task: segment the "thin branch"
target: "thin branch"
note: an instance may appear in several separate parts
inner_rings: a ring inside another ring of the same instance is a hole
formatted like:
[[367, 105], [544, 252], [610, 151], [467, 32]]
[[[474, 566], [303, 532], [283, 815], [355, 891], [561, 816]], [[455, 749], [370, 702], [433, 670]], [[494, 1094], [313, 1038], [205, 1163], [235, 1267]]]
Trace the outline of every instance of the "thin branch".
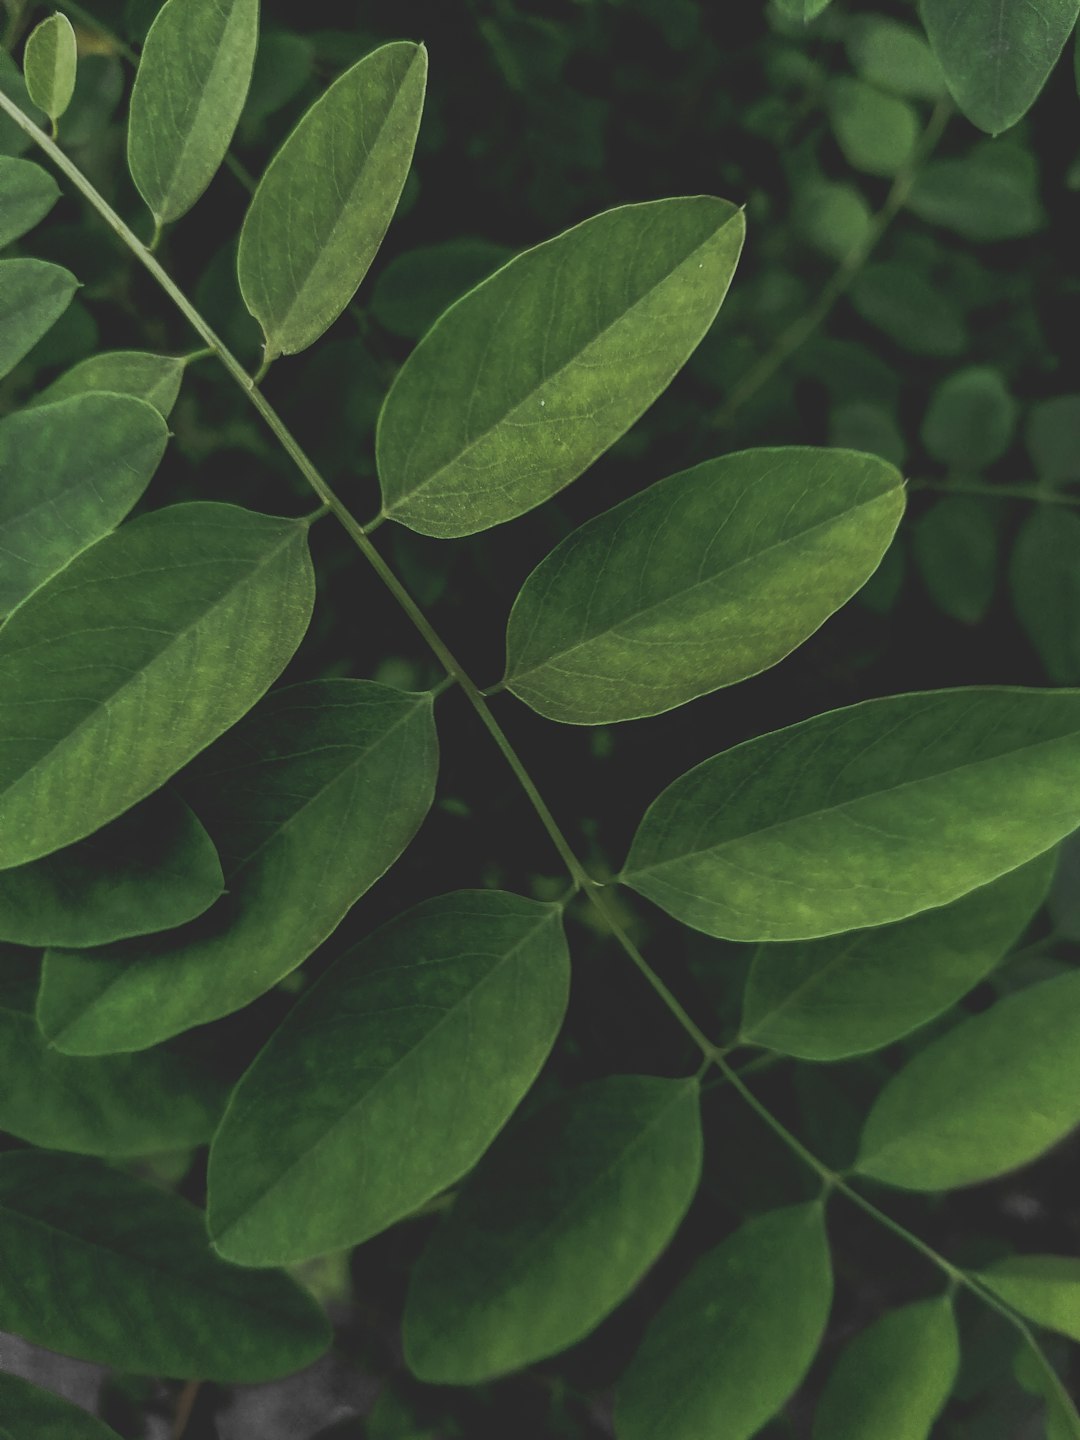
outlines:
[[914, 480], [908, 482], [908, 488], [913, 491], [979, 495], [999, 500], [1016, 499], [1042, 504], [1049, 504], [1075, 508], [1080, 507], [1080, 498], [1040, 485], [1011, 485], [958, 480], [940, 481]]

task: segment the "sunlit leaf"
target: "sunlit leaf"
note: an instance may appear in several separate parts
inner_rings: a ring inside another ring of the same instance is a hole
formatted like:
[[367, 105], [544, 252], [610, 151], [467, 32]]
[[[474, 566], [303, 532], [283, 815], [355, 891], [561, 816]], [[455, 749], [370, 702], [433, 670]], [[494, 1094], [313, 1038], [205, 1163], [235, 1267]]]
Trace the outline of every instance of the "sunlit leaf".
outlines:
[[0, 154], [0, 247], [5, 246], [31, 229], [50, 211], [61, 193], [51, 175], [40, 166], [29, 161], [13, 158]]
[[1080, 1344], [1080, 1258], [1048, 1254], [1021, 1254], [998, 1260], [974, 1273], [977, 1279], [1026, 1318], [1038, 1325], [1062, 1334]]
[[9, 373], [51, 328], [67, 308], [80, 284], [73, 274], [58, 265], [32, 258], [0, 259], [0, 378]]
[[23, 66], [28, 95], [33, 103], [55, 122], [67, 109], [75, 89], [77, 66], [77, 44], [74, 30], [67, 16], [58, 12], [39, 23], [28, 37], [24, 49]]
[[34, 396], [28, 403], [35, 407], [72, 396], [99, 391], [135, 397], [153, 405], [165, 418], [169, 415], [178, 396], [186, 365], [184, 359], [136, 351], [114, 351], [92, 355], [81, 361]]

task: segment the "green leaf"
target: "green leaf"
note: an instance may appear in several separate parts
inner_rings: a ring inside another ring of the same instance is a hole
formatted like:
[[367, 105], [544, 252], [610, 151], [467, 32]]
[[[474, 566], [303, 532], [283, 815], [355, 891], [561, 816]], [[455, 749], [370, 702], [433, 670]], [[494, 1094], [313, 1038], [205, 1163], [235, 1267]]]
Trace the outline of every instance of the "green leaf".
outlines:
[[1080, 1123], [1080, 972], [1073, 971], [1008, 996], [980, 1015], [966, 1020], [927, 1047], [886, 1084], [866, 1120], [856, 1169], [859, 1173], [906, 1189], [937, 1190], [972, 1184], [1003, 1174], [1036, 1158]]
[[1024, 1254], [1003, 1258], [973, 1273], [973, 1277], [1025, 1317], [1037, 1325], [1061, 1333], [1080, 1344], [1080, 1258], [1047, 1254]]
[[876, 176], [892, 177], [909, 162], [915, 149], [919, 133], [918, 115], [907, 101], [887, 94], [861, 81], [842, 77], [830, 81], [826, 97], [833, 131], [846, 160], [854, 169]]
[[1064, 510], [1048, 505], [1035, 507], [1021, 527], [1010, 559], [1009, 578], [1016, 615], [1053, 682], [1066, 684], [1080, 681], [1080, 519]]
[[1080, 394], [1058, 396], [1033, 405], [1030, 410], [1025, 433], [1025, 444], [1039, 478], [1048, 486], [1080, 480]]
[[994, 517], [985, 499], [966, 495], [951, 495], [937, 502], [920, 517], [913, 528], [913, 551], [926, 588], [939, 609], [951, 618], [966, 624], [977, 624], [985, 617], [994, 596], [998, 581], [999, 539]]
[[5, 482], [0, 493], [0, 551], [5, 559], [0, 575], [0, 614], [7, 614], [71, 561], [73, 557], [114, 529], [142, 496], [164, 453], [169, 431], [159, 413], [143, 401], [115, 394], [86, 394], [10, 415], [0, 422], [0, 474]]
[[203, 194], [224, 159], [244, 105], [253, 68], [258, 34], [258, 0], [168, 0], [156, 17], [146, 38], [131, 97], [128, 136], [128, 164], [133, 180], [159, 226], [183, 216]]
[[[901, 467], [906, 457], [907, 443], [891, 410], [885, 406], [862, 400], [856, 400], [834, 406], [829, 412], [829, 445], [841, 448], [859, 450], [878, 457], [897, 467]], [[880, 570], [875, 572], [875, 578], [880, 577]]]
[[865, 241], [871, 221], [871, 211], [863, 195], [854, 185], [824, 180], [816, 180], [797, 191], [792, 223], [802, 237], [818, 251], [838, 263], [847, 259]]
[[1080, 0], [1027, 0], [1022, 4], [1010, 4], [1000, 0], [972, 0], [958, 8], [955, 0], [923, 0], [921, 10], [928, 37], [944, 72], [948, 87], [961, 111], [978, 127], [994, 136], [1015, 124], [1035, 102], [1080, 15]]
[[300, 95], [312, 77], [315, 60], [315, 46], [312, 39], [288, 31], [264, 30], [260, 37], [254, 68], [240, 124], [241, 136], [246, 139], [258, 136], [265, 121]]
[[[13, 101], [19, 109], [36, 123], [41, 123], [45, 117], [30, 102], [22, 72], [6, 49], [0, 48], [0, 91]], [[0, 154], [11, 156], [20, 155], [29, 148], [32, 142], [29, 136], [5, 113], [0, 113]]]
[[177, 399], [186, 366], [185, 359], [136, 351], [115, 351], [92, 355], [81, 361], [33, 397], [27, 405], [35, 407], [73, 396], [102, 391], [137, 398], [150, 404], [164, 417], [168, 417]]
[[700, 1178], [702, 1143], [697, 1082], [617, 1075], [582, 1087], [539, 1110], [497, 1142], [430, 1241], [413, 1272], [403, 1321], [406, 1359], [416, 1376], [435, 1384], [474, 1384], [521, 1368], [560, 1351], [587, 1335], [632, 1289], [670, 1241], [693, 1198]]
[[66, 310], [80, 284], [69, 271], [51, 263], [31, 258], [0, 259], [0, 378], [8, 374], [49, 330]]
[[539, 713], [565, 723], [598, 724], [656, 714], [766, 669], [790, 653], [856, 592], [878, 565], [902, 517], [904, 494], [900, 473], [875, 458], [845, 451], [792, 448], [753, 450], [712, 460], [661, 481], [585, 524], [561, 543], [528, 577], [512, 609], [507, 630], [506, 686]]
[[799, 940], [894, 921], [949, 902], [1041, 854], [1080, 824], [1080, 693], [985, 687], [911, 694], [856, 704], [743, 743], [696, 766], [671, 784], [650, 806], [635, 836], [621, 880], [677, 918], [708, 934], [735, 940]]
[[7, 245], [33, 228], [53, 207], [60, 195], [59, 189], [51, 175], [37, 164], [0, 154], [0, 248]]
[[1018, 406], [1000, 372], [988, 366], [971, 366], [950, 375], [934, 391], [921, 430], [921, 437], [928, 452], [941, 463], [971, 471], [979, 470], [999, 459], [1009, 449], [1016, 427]]
[[217, 853], [206, 831], [184, 803], [164, 790], [73, 846], [20, 866], [0, 871], [0, 940], [31, 946], [95, 946], [180, 925], [205, 911], [223, 892], [223, 877]]
[[37, 26], [26, 40], [23, 63], [27, 91], [32, 103], [44, 112], [54, 123], [66, 111], [74, 93], [78, 58], [75, 32], [67, 16], [56, 12]]
[[1029, 148], [1006, 141], [984, 141], [974, 147], [966, 157], [932, 161], [917, 175], [906, 200], [908, 208], [926, 222], [938, 225], [978, 244], [1013, 239], [1036, 233], [1046, 225], [1046, 215], [1039, 198], [1039, 177], [1037, 161]]
[[558, 908], [499, 892], [465, 891], [432, 899], [390, 922], [341, 958], [268, 1043], [237, 1088], [211, 1151], [209, 1225], [218, 1252], [241, 1264], [289, 1263], [360, 1243], [413, 1211], [472, 1167], [530, 1087], [553, 1044], [566, 1008], [570, 967]]
[[242, 227], [237, 265], [244, 302], [263, 327], [266, 358], [299, 352], [313, 343], [345, 309], [370, 266], [392, 218], [410, 167], [423, 105], [428, 59], [423, 46], [397, 41], [381, 47], [347, 70], [311, 107], [272, 160], [259, 185]]
[[307, 628], [313, 601], [313, 580], [305, 525], [214, 503], [191, 503], [156, 511], [129, 523], [82, 554], [20, 606], [0, 632], [0, 870], [58, 850], [93, 832], [153, 791], [245, 713], [284, 668]]
[[775, 0], [778, 11], [786, 18], [806, 23], [820, 15], [831, 2], [831, 0]]
[[185, 929], [89, 951], [49, 952], [39, 1004], [39, 1021], [50, 1041], [68, 1054], [98, 1054], [141, 1049], [243, 1007], [295, 969], [335, 929], [348, 909], [389, 867], [408, 845], [430, 807], [437, 771], [437, 749], [430, 694], [412, 694], [370, 682], [334, 679], [278, 689], [194, 765], [181, 781], [181, 792], [206, 824], [222, 856], [228, 893], [206, 914]]
[[306, 1292], [282, 1274], [245, 1271], [219, 1260], [209, 1249], [200, 1212], [181, 1199], [92, 1160], [31, 1150], [0, 1154], [0, 1268], [6, 1279], [0, 1294], [0, 1327], [39, 1345], [129, 1373], [234, 1383], [266, 1381], [304, 1367], [326, 1350], [331, 1337], [324, 1315]]
[[419, 532], [445, 538], [474, 533], [529, 511], [574, 480], [635, 421], [666, 387], [709, 328], [727, 292], [741, 249], [745, 227], [741, 212], [724, 200], [700, 196], [628, 206], [603, 213], [520, 255], [452, 306], [421, 341], [399, 373], [386, 399], [377, 430], [377, 457], [386, 514]]
[[394, 258], [381, 272], [373, 287], [369, 310], [378, 323], [393, 334], [416, 341], [450, 304], [485, 279], [496, 269], [511, 258], [514, 252], [507, 247], [481, 238], [464, 237], [438, 244], [422, 246]]
[[888, 336], [893, 342], [914, 354], [947, 357], [963, 354], [968, 345], [967, 330], [962, 316], [953, 302], [917, 270], [899, 261], [885, 261], [866, 265], [853, 282], [850, 292], [852, 304], [860, 316]]
[[36, 952], [0, 945], [0, 1129], [34, 1145], [86, 1154], [115, 1157], [147, 1155], [202, 1144], [209, 1141], [225, 1105], [228, 1086], [207, 1066], [204, 1054], [173, 1048], [156, 1048], [140, 1055], [77, 1059], [63, 1055], [47, 1044], [34, 1019], [34, 1004], [41, 964]]
[[117, 1433], [85, 1411], [50, 1393], [34, 1386], [21, 1378], [0, 1372], [0, 1440], [119, 1440]]
[[889, 92], [911, 99], [938, 100], [946, 93], [945, 81], [939, 64], [923, 36], [911, 26], [881, 15], [863, 15], [853, 17], [847, 39], [847, 50], [853, 66], [862, 80]]
[[832, 1277], [822, 1207], [816, 1203], [769, 1211], [750, 1220], [699, 1261], [656, 1316], [616, 1393], [615, 1430], [620, 1440], [698, 1440], [716, 1435], [721, 1422], [723, 1440], [749, 1440], [785, 1403], [807, 1372], [822, 1337], [832, 1299]]
[[895, 1041], [947, 1009], [990, 973], [1026, 927], [1047, 893], [1057, 853], [1052, 851], [957, 901], [888, 927], [793, 944], [760, 946], [755, 954], [744, 997], [741, 1040], [805, 1059], [827, 1061], [873, 1050]]
[[910, 1304], [881, 1316], [845, 1347], [827, 1382], [815, 1414], [813, 1440], [926, 1440], [955, 1383], [960, 1359], [959, 1339], [951, 1301], [946, 1297]]

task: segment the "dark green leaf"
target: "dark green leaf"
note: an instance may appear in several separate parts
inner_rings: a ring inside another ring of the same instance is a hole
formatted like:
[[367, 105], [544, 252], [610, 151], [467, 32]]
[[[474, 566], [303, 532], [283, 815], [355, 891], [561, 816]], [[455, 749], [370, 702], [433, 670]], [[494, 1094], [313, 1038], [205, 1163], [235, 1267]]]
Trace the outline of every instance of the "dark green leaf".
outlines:
[[697, 1082], [619, 1075], [585, 1086], [536, 1112], [496, 1144], [432, 1238], [413, 1273], [404, 1319], [405, 1355], [414, 1374], [432, 1383], [473, 1384], [518, 1369], [558, 1352], [588, 1334], [628, 1294], [671, 1239], [692, 1199], [700, 1177], [702, 1143]]
[[853, 18], [847, 40], [847, 49], [853, 65], [861, 79], [890, 92], [913, 99], [936, 100], [945, 95], [946, 87], [941, 68], [924, 38], [912, 27], [882, 15], [860, 15]]
[[506, 685], [537, 712], [566, 723], [595, 724], [653, 715], [768, 668], [796, 648], [861, 586], [878, 565], [903, 513], [904, 495], [900, 474], [878, 459], [851, 452], [795, 448], [754, 450], [713, 460], [669, 477], [587, 523], [562, 542], [528, 577], [514, 605], [508, 625]]
[[921, 437], [928, 452], [941, 463], [971, 471], [979, 470], [1000, 458], [1011, 444], [1016, 425], [1018, 407], [1000, 372], [990, 367], [972, 366], [956, 372], [943, 381], [934, 392], [921, 429]]
[[1010, 561], [1009, 577], [1016, 614], [1052, 681], [1064, 684], [1080, 682], [1080, 518], [1054, 506], [1036, 506], [1021, 527]]
[[916, 215], [930, 223], [939, 225], [979, 244], [1012, 239], [1038, 232], [1046, 224], [1046, 216], [1039, 198], [1039, 175], [1036, 160], [1028, 148], [1007, 141], [986, 141], [976, 145], [966, 157], [937, 160], [927, 165], [916, 178], [905, 203]]
[[97, 950], [48, 954], [38, 1018], [50, 1040], [68, 1054], [97, 1054], [145, 1048], [179, 1032], [237, 1010], [276, 984], [332, 933], [348, 909], [403, 852], [430, 807], [437, 771], [437, 750], [430, 694], [412, 694], [369, 682], [339, 679], [312, 682], [275, 691], [182, 777], [181, 791], [208, 826], [222, 856], [228, 892], [209, 912], [184, 930]]
[[35, 407], [71, 396], [103, 391], [141, 399], [154, 406], [162, 416], [168, 417], [178, 396], [186, 365], [185, 359], [135, 351], [115, 351], [93, 355], [81, 361], [33, 397], [29, 404]]
[[[7, 50], [0, 47], [0, 91], [15, 102], [16, 106], [38, 124], [46, 118], [30, 102], [22, 73]], [[0, 113], [0, 154], [12, 156], [21, 155], [32, 143], [29, 136], [4, 113]]]
[[250, 85], [240, 124], [242, 136], [250, 136], [259, 132], [264, 121], [295, 99], [304, 89], [311, 78], [315, 61], [315, 47], [311, 38], [286, 31], [272, 30], [261, 34]]
[[972, 496], [959, 494], [941, 499], [921, 516], [913, 528], [913, 550], [924, 584], [938, 608], [951, 618], [967, 624], [977, 624], [983, 619], [993, 599], [998, 580], [999, 541], [994, 516], [987, 501]]
[[242, 111], [251, 76], [258, 36], [258, 0], [168, 0], [157, 16], [146, 38], [131, 97], [128, 136], [128, 160], [131, 176], [159, 225], [179, 218], [193, 206], [213, 178], [223, 160]]
[[962, 354], [969, 343], [963, 318], [952, 301], [915, 269], [899, 261], [885, 261], [868, 264], [854, 281], [850, 292], [852, 304], [862, 318], [882, 331], [899, 346], [915, 354], [947, 357]]
[[143, 494], [164, 453], [169, 431], [159, 413], [143, 401], [117, 394], [85, 394], [10, 415], [0, 422], [0, 550], [5, 558], [0, 576], [0, 614], [7, 614], [81, 552], [115, 528]]
[[464, 237], [439, 244], [419, 247], [392, 260], [382, 271], [374, 285], [370, 305], [371, 314], [384, 328], [401, 337], [416, 341], [449, 305], [486, 278], [511, 257], [514, 251], [485, 239]]
[[821, 253], [838, 262], [847, 259], [865, 239], [871, 220], [871, 211], [866, 199], [854, 185], [823, 180], [816, 180], [798, 191], [792, 222], [805, 240]]
[[913, 107], [906, 101], [887, 94], [861, 81], [843, 77], [829, 83], [827, 99], [831, 123], [838, 143], [847, 161], [854, 169], [876, 176], [893, 176], [911, 159], [919, 134], [918, 117]]
[[614, 1424], [620, 1440], [701, 1440], [722, 1433], [724, 1440], [748, 1440], [783, 1406], [810, 1366], [823, 1334], [832, 1298], [832, 1278], [821, 1205], [816, 1203], [769, 1211], [747, 1222], [716, 1249], [703, 1256], [656, 1316], [617, 1391]]
[[991, 971], [1021, 934], [1046, 895], [1057, 853], [1051, 852], [949, 905], [890, 926], [802, 943], [760, 946], [755, 956], [745, 992], [741, 1039], [811, 1060], [833, 1060], [879, 1048], [897, 1039], [949, 1008]]
[[326, 1349], [331, 1337], [324, 1316], [311, 1298], [284, 1274], [249, 1272], [226, 1264], [211, 1253], [199, 1211], [180, 1199], [92, 1160], [30, 1150], [0, 1154], [0, 1327], [58, 1352], [135, 1373], [236, 1383], [264, 1381], [304, 1367]]
[[38, 259], [18, 258], [0, 260], [0, 378], [9, 373], [47, 332], [66, 310], [80, 284], [73, 274], [59, 266]]
[[807, 22], [815, 18], [825, 10], [831, 0], [776, 0], [777, 8], [782, 15], [789, 19]]
[[0, 631], [0, 868], [11, 868], [84, 838], [146, 796], [244, 714], [279, 674], [305, 633], [313, 602], [313, 580], [305, 525], [210, 502], [174, 506], [141, 517], [91, 547], [21, 605]]
[[1039, 478], [1050, 486], [1080, 480], [1080, 395], [1073, 394], [1055, 397], [1032, 406], [1026, 427], [1025, 444]]
[[926, 1440], [955, 1383], [960, 1358], [959, 1339], [951, 1301], [945, 1297], [911, 1304], [883, 1315], [847, 1345], [831, 1374], [815, 1413], [814, 1440]]
[[406, 1215], [456, 1180], [476, 1162], [532, 1083], [553, 1043], [566, 1007], [570, 967], [557, 908], [496, 891], [469, 891], [431, 899], [389, 923], [341, 958], [274, 1036], [237, 1087], [212, 1150], [209, 1180], [211, 1234], [220, 1253], [240, 1263], [259, 1265], [292, 1262], [360, 1243]]
[[74, 30], [66, 14], [55, 13], [39, 24], [31, 33], [26, 42], [23, 61], [26, 86], [30, 100], [54, 122], [66, 111], [74, 93], [77, 68], [77, 44]]
[[60, 192], [52, 176], [38, 165], [28, 161], [13, 158], [0, 154], [0, 247], [5, 246], [31, 229], [50, 211], [59, 197]]
[[380, 47], [343, 74], [311, 107], [271, 162], [255, 194], [241, 232], [237, 269], [245, 303], [264, 329], [266, 356], [297, 353], [313, 343], [345, 309], [366, 273], [390, 223], [410, 167], [424, 100], [428, 59], [424, 47], [400, 41]]
[[1080, 1123], [1080, 972], [1074, 971], [1015, 993], [936, 1040], [890, 1080], [872, 1108], [864, 1128], [857, 1172], [906, 1189], [937, 1190], [976, 1183], [1009, 1171], [1037, 1157]]
[[386, 514], [420, 532], [445, 538], [474, 533], [529, 511], [571, 482], [622, 434], [662, 392], [705, 333], [722, 303], [736, 266], [744, 234], [743, 214], [725, 201], [703, 196], [624, 207], [601, 214], [512, 260], [446, 312], [416, 348], [396, 378], [379, 419], [377, 454]]
[[892, 412], [882, 405], [857, 400], [833, 407], [829, 416], [829, 443], [837, 447], [857, 450], [874, 455], [897, 467], [901, 467], [906, 457], [907, 443]]
[[636, 835], [621, 879], [683, 922], [712, 935], [739, 940], [798, 940], [894, 921], [954, 900], [1042, 853], [1080, 824], [1080, 693], [986, 687], [914, 694], [868, 701], [751, 740], [699, 764], [670, 785], [650, 806]]
[[0, 1372], [0, 1440], [119, 1440], [116, 1432], [89, 1414], [55, 1395], [34, 1386], [20, 1378]]
[[1025, 1254], [1011, 1256], [995, 1262], [975, 1273], [975, 1278], [1029, 1320], [1042, 1327], [1056, 1331], [1080, 1343], [1080, 1258], [1047, 1254]]

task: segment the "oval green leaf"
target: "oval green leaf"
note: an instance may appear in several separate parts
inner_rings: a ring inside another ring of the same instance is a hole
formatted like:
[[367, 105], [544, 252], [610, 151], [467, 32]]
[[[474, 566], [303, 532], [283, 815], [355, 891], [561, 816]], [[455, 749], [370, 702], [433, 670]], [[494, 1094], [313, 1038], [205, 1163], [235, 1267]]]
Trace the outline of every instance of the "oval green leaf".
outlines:
[[754, 1217], [698, 1262], [656, 1316], [616, 1393], [615, 1430], [620, 1440], [697, 1440], [717, 1434], [721, 1423], [724, 1440], [749, 1440], [785, 1403], [807, 1372], [822, 1338], [832, 1299], [832, 1275], [822, 1207], [817, 1203], [774, 1210]]
[[209, 1248], [200, 1212], [181, 1199], [93, 1160], [26, 1150], [0, 1155], [0, 1268], [6, 1280], [0, 1292], [0, 1327], [38, 1345], [129, 1373], [236, 1383], [263, 1382], [302, 1368], [325, 1351], [332, 1335], [323, 1313], [307, 1293], [282, 1273], [245, 1271], [221, 1261]]
[[283, 669], [306, 631], [313, 603], [313, 578], [305, 525], [221, 504], [196, 502], [160, 510], [137, 519], [83, 553], [20, 606], [0, 632], [0, 870], [59, 850], [93, 832], [152, 792], [248, 710]]
[[741, 249], [745, 229], [742, 213], [726, 201], [700, 196], [656, 201], [607, 211], [515, 258], [450, 308], [425, 336], [399, 372], [383, 406], [377, 433], [377, 459], [386, 514], [421, 533], [445, 538], [470, 534], [524, 514], [570, 483], [632, 425], [669, 383], [709, 328], [727, 292]]
[[1040, 198], [1039, 166], [1029, 147], [1020, 143], [982, 141], [963, 157], [932, 161], [916, 177], [905, 204], [912, 212], [930, 224], [939, 225], [975, 243], [987, 243], [1018, 238], [1035, 233], [1048, 223]]
[[796, 448], [754, 450], [712, 460], [659, 482], [587, 523], [564, 540], [528, 577], [512, 609], [508, 625], [506, 686], [542, 715], [567, 723], [600, 724], [656, 714], [766, 669], [796, 648], [869, 579], [890, 543], [904, 508], [904, 490], [899, 472], [874, 457], [849, 452]]
[[332, 679], [277, 690], [199, 760], [181, 782], [181, 791], [205, 822], [223, 856], [227, 893], [210, 911], [185, 929], [88, 951], [49, 952], [37, 1014], [51, 1043], [70, 1054], [100, 1054], [141, 1049], [241, 1008], [276, 984], [331, 934], [353, 903], [386, 871], [411, 841], [431, 804], [437, 772], [437, 747], [430, 694], [411, 694], [373, 682]]
[[1027, 1319], [1042, 1327], [1058, 1332], [1080, 1344], [1080, 1258], [1047, 1254], [1024, 1254], [1007, 1257], [974, 1272], [974, 1277]]
[[930, 42], [941, 65], [948, 87], [961, 111], [977, 126], [994, 136], [1014, 125], [1029, 109], [1043, 87], [1080, 15], [1080, 0], [1026, 0], [1019, 4], [996, 0], [970, 0], [959, 7], [954, 0], [922, 0], [921, 14]]
[[0, 259], [0, 378], [5, 377], [41, 339], [66, 310], [79, 286], [75, 276], [58, 265], [32, 258]]
[[943, 613], [965, 624], [974, 625], [983, 619], [992, 603], [999, 579], [999, 535], [994, 511], [983, 497], [964, 494], [947, 495], [924, 512], [912, 528], [912, 550], [924, 585], [932, 600]]
[[114, 529], [142, 496], [164, 453], [169, 433], [161, 415], [148, 403], [121, 395], [89, 394], [18, 412], [0, 421], [0, 551], [5, 559], [0, 574], [0, 615], [7, 614], [86, 548]]
[[1080, 692], [985, 687], [921, 693], [868, 701], [750, 740], [703, 762], [673, 782], [650, 806], [636, 833], [621, 880], [696, 930], [732, 940], [797, 940], [889, 923], [950, 902], [1043, 853], [1080, 824]]
[[257, 189], [242, 227], [237, 264], [243, 301], [264, 329], [266, 358], [299, 352], [313, 343], [345, 309], [370, 266], [392, 218], [410, 167], [424, 101], [428, 60], [424, 46], [399, 41], [379, 48], [345, 72], [313, 105], [272, 160]]
[[150, 404], [164, 417], [168, 417], [178, 396], [186, 365], [186, 359], [135, 351], [115, 351], [90, 356], [75, 365], [27, 402], [34, 407], [72, 396], [101, 391], [138, 398]]
[[1024, 930], [1046, 895], [1054, 870], [1056, 851], [1051, 852], [953, 903], [890, 926], [798, 943], [762, 945], [755, 954], [744, 995], [741, 1041], [806, 1059], [828, 1061], [871, 1051], [895, 1041], [946, 1010], [990, 973]]
[[413, 1272], [404, 1317], [404, 1353], [413, 1373], [435, 1384], [475, 1384], [532, 1364], [585, 1337], [630, 1292], [669, 1242], [693, 1199], [701, 1173], [702, 1140], [697, 1082], [617, 1075], [585, 1086], [537, 1111], [494, 1145], [427, 1246]]
[[213, 178], [225, 156], [244, 105], [252, 73], [258, 36], [258, 0], [168, 0], [156, 17], [145, 42], [130, 101], [127, 160], [133, 180], [159, 226], [182, 216], [195, 204]]
[[37, 225], [52, 208], [61, 194], [51, 175], [40, 166], [29, 161], [0, 155], [0, 248], [7, 245]]
[[18, 1377], [0, 1372], [0, 1440], [120, 1440], [116, 1432], [88, 1413], [53, 1394], [43, 1390]]
[[1080, 1124], [1080, 972], [1071, 972], [1011, 995], [930, 1044], [886, 1084], [866, 1119], [856, 1168], [859, 1173], [905, 1189], [940, 1190], [982, 1182], [1030, 1162]]
[[216, 1249], [227, 1258], [248, 1265], [291, 1263], [360, 1243], [416, 1209], [471, 1168], [528, 1090], [553, 1045], [568, 1002], [569, 961], [558, 908], [500, 892], [465, 891], [432, 899], [390, 922], [341, 958], [292, 1012], [238, 1085], [211, 1151], [208, 1224]]
[[77, 44], [74, 30], [66, 14], [56, 13], [37, 25], [26, 41], [23, 63], [27, 92], [32, 102], [54, 122], [66, 111], [74, 93], [77, 67]]
[[934, 1423], [953, 1389], [960, 1361], [959, 1337], [950, 1299], [941, 1298], [908, 1305], [883, 1315], [845, 1347], [828, 1380], [815, 1414], [813, 1440], [929, 1440]]
[[1022, 523], [1010, 558], [1009, 579], [1015, 613], [1051, 680], [1062, 685], [1080, 681], [1080, 519], [1057, 506], [1037, 505]]
[[848, 77], [831, 80], [827, 88], [827, 100], [831, 123], [839, 146], [849, 164], [856, 170], [876, 176], [893, 177], [910, 162], [919, 137], [919, 121], [915, 108], [905, 100], [885, 93], [871, 85]]
[[980, 470], [1000, 458], [1010, 447], [1017, 422], [1018, 406], [1000, 371], [988, 366], [970, 366], [947, 377], [934, 392], [920, 431], [924, 446], [933, 457], [944, 464], [969, 472]]

